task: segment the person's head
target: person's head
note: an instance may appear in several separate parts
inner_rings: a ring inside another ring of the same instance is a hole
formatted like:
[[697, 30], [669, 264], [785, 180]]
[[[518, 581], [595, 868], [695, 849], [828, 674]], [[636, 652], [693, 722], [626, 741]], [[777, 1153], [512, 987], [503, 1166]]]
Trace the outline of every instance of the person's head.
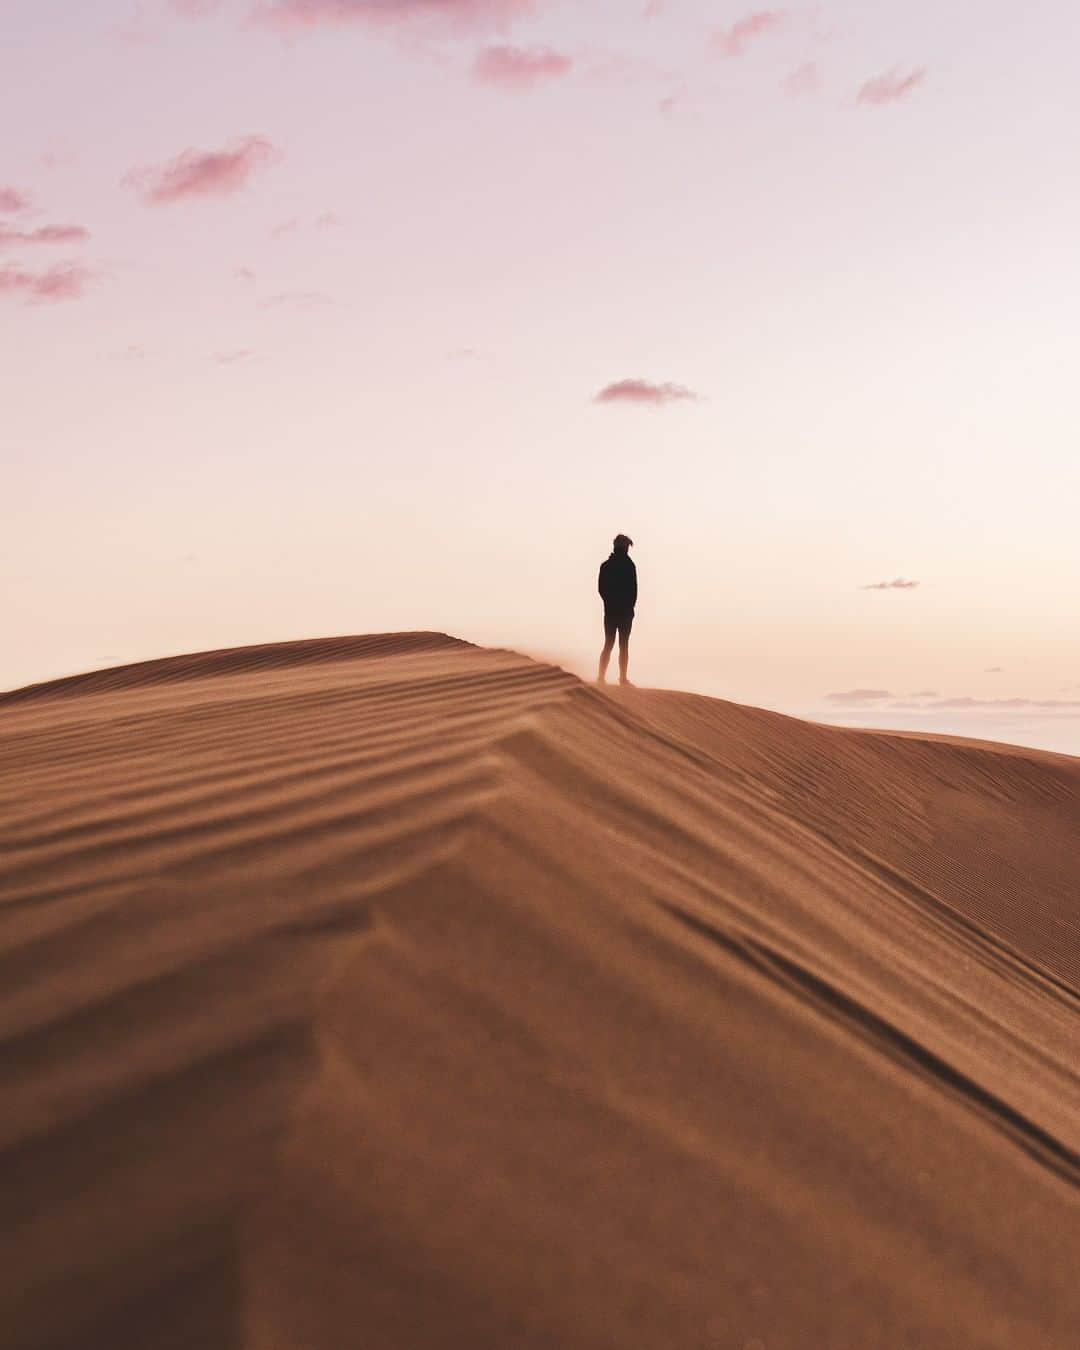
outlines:
[[621, 533], [615, 536], [613, 543], [613, 548], [616, 553], [626, 553], [633, 545], [633, 541], [626, 535]]

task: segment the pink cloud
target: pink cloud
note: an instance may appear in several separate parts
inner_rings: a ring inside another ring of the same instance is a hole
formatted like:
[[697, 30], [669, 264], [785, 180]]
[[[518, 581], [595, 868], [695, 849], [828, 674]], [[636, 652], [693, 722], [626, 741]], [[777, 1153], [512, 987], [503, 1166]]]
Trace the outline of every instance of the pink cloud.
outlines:
[[736, 22], [731, 28], [718, 31], [714, 36], [714, 42], [722, 53], [730, 59], [740, 56], [749, 42], [785, 26], [790, 19], [787, 10], [766, 10], [753, 13]]
[[1021, 709], [1044, 710], [1073, 710], [1080, 709], [1080, 701], [1072, 700], [1036, 700], [1020, 697], [1004, 699], [981, 699], [968, 696], [945, 698], [923, 706], [931, 710], [956, 710], [979, 709], [1012, 710]]
[[527, 48], [504, 45], [487, 47], [478, 54], [473, 68], [475, 77], [479, 82], [491, 84], [512, 91], [526, 91], [547, 80], [563, 76], [572, 68], [573, 62], [570, 57], [551, 48], [538, 46]]
[[925, 68], [920, 68], [903, 77], [896, 71], [886, 73], [864, 83], [857, 96], [857, 103], [865, 105], [880, 106], [899, 101], [907, 97], [926, 80], [927, 72]]
[[78, 156], [70, 147], [53, 144], [41, 156], [41, 162], [44, 167], [50, 170], [54, 170], [70, 166], [76, 162]]
[[674, 383], [653, 383], [640, 378], [629, 378], [607, 385], [593, 397], [596, 403], [626, 403], [642, 405], [660, 406], [679, 401], [695, 401], [700, 397], [688, 388]]
[[89, 238], [89, 231], [80, 226], [70, 225], [50, 225], [28, 231], [12, 230], [0, 225], [0, 247], [20, 245], [47, 244], [61, 244], [82, 242]]
[[15, 189], [8, 187], [0, 187], [0, 212], [11, 213], [17, 213], [29, 209], [30, 204], [29, 199]]
[[326, 305], [331, 303], [330, 297], [324, 293], [315, 291], [296, 291], [294, 292], [282, 292], [270, 295], [260, 302], [260, 309], [283, 308], [308, 309]]
[[90, 269], [75, 263], [57, 264], [43, 272], [33, 272], [16, 265], [0, 267], [0, 295], [21, 296], [28, 301], [45, 302], [55, 302], [81, 298], [88, 283], [93, 280], [95, 275]]
[[796, 97], [814, 94], [820, 90], [821, 84], [820, 70], [816, 63], [811, 62], [803, 65], [792, 71], [783, 82], [783, 86], [786, 92]]
[[920, 582], [901, 578], [890, 581], [885, 581], [863, 586], [862, 589], [871, 591], [912, 590], [920, 587]]
[[173, 9], [186, 18], [195, 19], [203, 18], [213, 15], [221, 9], [223, 0], [169, 0]]
[[515, 20], [535, 12], [537, 0], [267, 0], [256, 7], [255, 20], [286, 29], [308, 28], [323, 24], [362, 22], [390, 25], [403, 22], [426, 21], [460, 29], [503, 28]]
[[844, 692], [832, 693], [825, 695], [826, 701], [842, 706], [860, 707], [892, 699], [894, 695], [888, 691], [875, 689], [859, 688]]
[[256, 280], [256, 274], [252, 269], [245, 267], [238, 267], [234, 269], [233, 275], [234, 279], [246, 283], [254, 283]]
[[255, 352], [251, 349], [238, 349], [229, 351], [222, 351], [212, 354], [211, 359], [215, 364], [224, 365], [232, 365], [244, 363], [254, 358]]
[[123, 181], [136, 189], [147, 204], [165, 204], [191, 197], [226, 196], [243, 189], [255, 171], [277, 159], [280, 154], [269, 141], [259, 136], [249, 136], [228, 149], [217, 151], [187, 150], [165, 165], [134, 170]]

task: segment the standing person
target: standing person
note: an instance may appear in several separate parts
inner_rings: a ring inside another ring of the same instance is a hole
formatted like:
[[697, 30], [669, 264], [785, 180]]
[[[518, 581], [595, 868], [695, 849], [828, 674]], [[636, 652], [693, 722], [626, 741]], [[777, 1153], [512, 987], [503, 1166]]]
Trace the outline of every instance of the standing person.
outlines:
[[605, 643], [599, 660], [598, 683], [604, 683], [610, 658], [617, 634], [619, 641], [620, 684], [628, 685], [627, 673], [629, 641], [637, 597], [637, 579], [636, 566], [628, 554], [634, 542], [624, 534], [618, 534], [613, 541], [613, 551], [600, 567], [598, 589], [604, 603], [604, 621]]

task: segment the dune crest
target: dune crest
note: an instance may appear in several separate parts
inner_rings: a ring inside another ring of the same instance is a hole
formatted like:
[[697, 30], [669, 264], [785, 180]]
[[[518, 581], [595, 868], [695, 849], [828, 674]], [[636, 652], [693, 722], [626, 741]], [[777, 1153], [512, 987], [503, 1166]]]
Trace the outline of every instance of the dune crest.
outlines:
[[1062, 1350], [1080, 1324], [1077, 1223], [1080, 987], [1080, 760], [1005, 748], [833, 729], [694, 696], [634, 689], [610, 696], [553, 667], [430, 633], [279, 644], [149, 662], [0, 695], [0, 1190], [4, 1203], [0, 1321], [19, 1350], [218, 1350], [687, 1348]]

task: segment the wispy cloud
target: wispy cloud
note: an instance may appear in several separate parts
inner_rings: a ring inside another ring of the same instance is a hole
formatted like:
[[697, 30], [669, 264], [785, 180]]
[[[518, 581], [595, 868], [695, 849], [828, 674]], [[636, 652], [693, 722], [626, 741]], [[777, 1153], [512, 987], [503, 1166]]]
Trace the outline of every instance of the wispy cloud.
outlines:
[[610, 384], [601, 389], [594, 397], [595, 402], [604, 404], [619, 403], [659, 406], [681, 401], [697, 401], [700, 396], [685, 386], [670, 382], [656, 383], [640, 378], [628, 378]]
[[22, 192], [10, 187], [0, 187], [0, 212], [9, 213], [17, 213], [28, 210], [30, 206], [30, 201]]
[[0, 296], [17, 296], [29, 302], [51, 303], [81, 298], [88, 284], [94, 279], [96, 274], [90, 269], [79, 264], [69, 262], [55, 265], [43, 271], [34, 271], [15, 265], [0, 267]]
[[773, 9], [754, 12], [741, 19], [729, 28], [717, 31], [713, 39], [715, 45], [725, 57], [734, 58], [741, 56], [749, 43], [769, 33], [777, 31], [788, 24], [790, 16], [786, 10]]
[[130, 16], [117, 24], [110, 30], [113, 37], [122, 44], [133, 47], [151, 45], [158, 41], [159, 36], [145, 12], [145, 6], [141, 3], [136, 3]]
[[44, 167], [50, 170], [55, 170], [68, 167], [77, 161], [79, 155], [70, 147], [61, 143], [52, 143], [41, 156], [40, 161]]
[[917, 589], [921, 583], [914, 580], [907, 580], [901, 577], [890, 581], [884, 581], [863, 586], [861, 589], [871, 591], [889, 591], [894, 590], [905, 591]]
[[794, 97], [808, 96], [819, 92], [821, 88], [821, 75], [819, 66], [814, 61], [802, 65], [790, 72], [783, 81], [783, 88], [790, 95]]
[[919, 68], [904, 76], [895, 70], [883, 74], [869, 80], [862, 85], [857, 96], [857, 103], [869, 106], [881, 106], [900, 101], [912, 94], [926, 80], [927, 72], [925, 68]]
[[352, 22], [388, 25], [412, 23], [426, 23], [452, 29], [501, 29], [518, 19], [535, 13], [538, 0], [265, 0], [255, 10], [255, 20], [287, 30], [309, 28], [324, 24], [342, 24]]
[[209, 17], [220, 11], [223, 5], [223, 0], [169, 0], [171, 8], [185, 18], [196, 19]]
[[236, 349], [238, 350], [221, 351], [211, 354], [210, 359], [213, 363], [226, 366], [240, 364], [252, 360], [256, 354], [253, 349]]
[[260, 307], [265, 309], [280, 308], [289, 308], [306, 309], [331, 304], [330, 297], [321, 292], [311, 291], [295, 291], [293, 292], [279, 292], [266, 297], [260, 302]]
[[848, 691], [832, 693], [825, 695], [826, 701], [839, 706], [850, 707], [862, 707], [879, 703], [895, 698], [891, 691], [861, 688]]
[[280, 158], [280, 152], [263, 136], [248, 136], [227, 149], [216, 151], [186, 150], [174, 159], [161, 166], [135, 169], [123, 181], [135, 189], [148, 205], [168, 204], [192, 197], [218, 197], [231, 195], [243, 189], [257, 170]]
[[241, 266], [234, 269], [233, 274], [234, 279], [241, 282], [250, 284], [256, 282], [256, 273], [250, 268]]
[[1053, 699], [1041, 700], [1020, 697], [1005, 699], [984, 699], [966, 696], [942, 699], [923, 705], [924, 710], [988, 710], [1009, 711], [1020, 710], [1043, 711], [1074, 711], [1080, 708], [1080, 700], [1057, 700]]
[[477, 54], [473, 69], [474, 76], [478, 82], [494, 85], [509, 91], [527, 91], [546, 81], [568, 74], [574, 64], [571, 57], [550, 47], [536, 46], [527, 48], [507, 45], [489, 46]]
[[[307, 222], [300, 217], [293, 217], [282, 221], [273, 227], [270, 232], [271, 238], [277, 239], [292, 235], [307, 227]], [[324, 212], [310, 222], [312, 228], [319, 230], [326, 230], [340, 227], [342, 223], [341, 219], [333, 212]]]
[[54, 244], [66, 244], [82, 242], [89, 238], [89, 231], [83, 227], [74, 225], [56, 225], [44, 226], [28, 231], [10, 229], [0, 224], [0, 247], [9, 247], [23, 245]]

